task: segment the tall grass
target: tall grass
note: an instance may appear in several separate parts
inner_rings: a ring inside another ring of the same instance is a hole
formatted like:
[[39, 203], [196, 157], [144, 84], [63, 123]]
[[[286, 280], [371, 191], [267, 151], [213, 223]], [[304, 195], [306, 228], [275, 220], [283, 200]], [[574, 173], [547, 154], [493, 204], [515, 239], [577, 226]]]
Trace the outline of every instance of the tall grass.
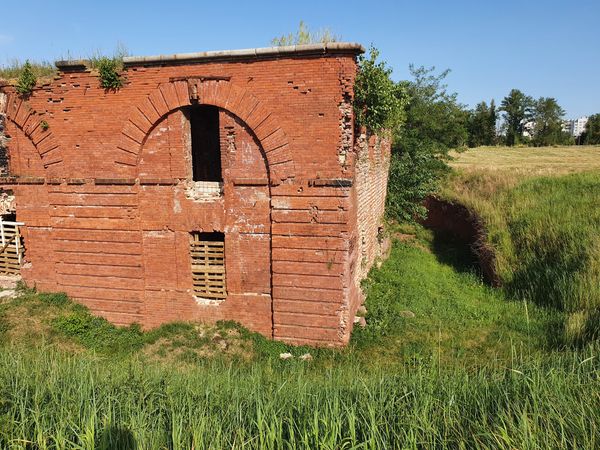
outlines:
[[594, 172], [557, 176], [530, 177], [504, 172], [473, 171], [457, 173], [450, 181], [443, 195], [451, 200], [460, 202], [482, 217], [487, 229], [487, 241], [496, 252], [496, 268], [509, 294], [516, 297], [529, 299], [537, 304], [552, 307], [572, 314], [563, 330], [566, 341], [581, 342], [600, 337], [600, 323], [597, 319], [600, 303], [600, 173]]
[[[118, 70], [122, 70], [122, 61], [125, 56], [129, 56], [130, 54], [126, 46], [118, 42], [111, 56], [108, 56], [100, 50], [95, 50], [84, 56], [81, 55], [76, 58], [68, 52], [59, 58], [63, 60], [78, 59], [88, 60], [92, 69], [98, 69], [108, 61], [113, 62]], [[10, 80], [13, 81], [19, 78], [24, 69], [25, 61], [18, 59], [13, 59], [3, 64], [0, 64], [0, 79]], [[46, 60], [40, 60], [38, 61], [29, 61], [34, 75], [37, 79], [43, 79], [55, 76], [58, 71], [54, 64]]]
[[[0, 65], [0, 79], [15, 80], [19, 78], [23, 71], [25, 63], [26, 62], [16, 59], [4, 65]], [[30, 62], [32, 71], [35, 77], [38, 78], [53, 77], [57, 72], [56, 67], [51, 63], [47, 61], [33, 61], [35, 62]]]
[[170, 367], [149, 365], [140, 360], [115, 360], [58, 354], [52, 351], [13, 352], [9, 349], [0, 355], [0, 448], [149, 448], [196, 449], [250, 448], [273, 449], [285, 448], [328, 449], [353, 448], [598, 448], [600, 436], [600, 398], [597, 382], [600, 369], [597, 357], [575, 354], [527, 362], [515, 361], [511, 368], [471, 371], [430, 366], [409, 365], [391, 374], [382, 369], [365, 371], [355, 362], [324, 371], [316, 370], [299, 362], [271, 362], [267, 364], [238, 366], [217, 361], [185, 371], [173, 371]]

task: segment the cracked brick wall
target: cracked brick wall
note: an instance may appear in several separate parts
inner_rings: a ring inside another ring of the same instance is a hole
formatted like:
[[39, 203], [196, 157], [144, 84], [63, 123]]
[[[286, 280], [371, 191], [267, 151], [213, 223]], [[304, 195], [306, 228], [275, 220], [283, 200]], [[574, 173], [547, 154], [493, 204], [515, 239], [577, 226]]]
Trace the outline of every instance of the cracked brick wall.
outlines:
[[355, 180], [357, 215], [357, 226], [358, 240], [357, 253], [358, 267], [355, 278], [359, 281], [366, 276], [374, 261], [381, 256], [381, 245], [388, 177], [390, 162], [390, 141], [386, 138], [368, 134], [363, 132], [357, 137], [355, 147], [356, 158], [355, 173]]
[[[28, 251], [22, 278], [42, 290], [63, 291], [116, 324], [140, 323], [149, 328], [171, 320], [235, 320], [270, 337], [296, 344], [343, 345], [349, 340], [355, 311], [362, 300], [358, 283], [373, 259], [385, 180], [387, 144], [374, 140], [366, 155], [356, 141], [351, 103], [356, 66], [356, 51], [305, 56], [256, 58], [249, 60], [231, 58], [172, 64], [133, 64], [126, 67], [124, 87], [114, 93], [100, 88], [97, 74], [82, 66], [64, 67], [53, 82], [37, 88], [26, 102], [9, 87], [3, 109], [12, 173], [0, 182], [16, 192], [17, 220], [26, 223], [22, 231]], [[218, 106], [223, 184], [217, 191], [206, 191], [191, 178], [189, 121], [184, 111], [194, 103]], [[224, 232], [227, 299], [208, 303], [193, 295], [189, 234], [195, 232]]]

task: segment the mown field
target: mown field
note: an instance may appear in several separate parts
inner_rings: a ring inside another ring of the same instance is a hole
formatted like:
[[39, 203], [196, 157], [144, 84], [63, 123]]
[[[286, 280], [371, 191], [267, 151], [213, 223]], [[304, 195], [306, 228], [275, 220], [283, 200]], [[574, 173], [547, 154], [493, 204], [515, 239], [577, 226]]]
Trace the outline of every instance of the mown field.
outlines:
[[[594, 253], [598, 215], [594, 206], [599, 180], [594, 172], [549, 177], [472, 169], [458, 171], [447, 183], [443, 195], [477, 210], [489, 226], [489, 242], [494, 245], [505, 287], [497, 289], [484, 285], [467, 247], [417, 226], [390, 224], [388, 231], [394, 243], [390, 257], [365, 280], [367, 327], [355, 329], [350, 346], [340, 350], [290, 347], [266, 340], [230, 322], [210, 326], [188, 323], [171, 324], [146, 333], [136, 327], [116, 328], [60, 294], [45, 294], [23, 289], [16, 298], [0, 300], [0, 448], [170, 449], [231, 448], [379, 449], [386, 448], [598, 448], [600, 443], [600, 347], [596, 339], [574, 326], [570, 340], [564, 336], [573, 315], [593, 311]], [[278, 354], [290, 351], [295, 358], [281, 361]], [[494, 150], [474, 150], [488, 156]], [[312, 360], [299, 359], [308, 352]]]
[[454, 160], [451, 165], [455, 168], [470, 171], [510, 172], [526, 176], [554, 175], [593, 171], [600, 171], [600, 146], [559, 146], [555, 147], [481, 147], [460, 153], [453, 153]]

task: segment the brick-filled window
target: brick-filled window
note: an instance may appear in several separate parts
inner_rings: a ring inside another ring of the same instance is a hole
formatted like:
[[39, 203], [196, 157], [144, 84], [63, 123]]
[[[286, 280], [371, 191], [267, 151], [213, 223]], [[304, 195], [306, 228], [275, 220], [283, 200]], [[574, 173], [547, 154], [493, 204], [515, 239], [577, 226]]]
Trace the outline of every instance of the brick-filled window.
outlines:
[[192, 148], [192, 169], [193, 181], [223, 182], [222, 176], [220, 142], [219, 127], [219, 111], [217, 107], [208, 105], [193, 106], [190, 110], [191, 146]]
[[194, 289], [194, 294], [198, 297], [210, 299], [226, 299], [226, 284], [224, 242], [224, 233], [206, 233], [194, 232], [190, 234], [190, 250], [192, 261], [192, 273]]

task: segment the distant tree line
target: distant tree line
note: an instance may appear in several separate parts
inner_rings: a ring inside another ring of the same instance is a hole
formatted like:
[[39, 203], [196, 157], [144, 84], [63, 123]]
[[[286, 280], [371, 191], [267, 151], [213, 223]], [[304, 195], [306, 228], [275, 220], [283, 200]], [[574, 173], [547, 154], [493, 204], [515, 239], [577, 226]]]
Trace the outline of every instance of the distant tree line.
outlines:
[[[512, 89], [502, 101], [498, 110], [492, 100], [489, 106], [484, 102], [479, 103], [476, 108], [467, 112], [468, 120], [466, 125], [468, 132], [468, 147], [497, 145], [501, 144], [509, 146], [521, 145], [540, 146], [579, 144], [593, 145], [600, 144], [600, 114], [590, 116], [585, 131], [577, 140], [565, 129], [565, 111], [558, 103], [556, 99], [551, 97], [541, 97], [537, 100], [517, 89]], [[502, 113], [500, 122], [498, 113]]]
[[541, 146], [573, 144], [574, 140], [570, 133], [564, 130], [564, 119], [565, 111], [558, 103], [556, 99], [551, 97], [541, 97], [536, 100], [517, 89], [513, 89], [502, 101], [500, 109], [504, 114], [504, 122], [499, 136], [504, 139], [499, 140], [508, 146], [521, 145], [528, 145]]

